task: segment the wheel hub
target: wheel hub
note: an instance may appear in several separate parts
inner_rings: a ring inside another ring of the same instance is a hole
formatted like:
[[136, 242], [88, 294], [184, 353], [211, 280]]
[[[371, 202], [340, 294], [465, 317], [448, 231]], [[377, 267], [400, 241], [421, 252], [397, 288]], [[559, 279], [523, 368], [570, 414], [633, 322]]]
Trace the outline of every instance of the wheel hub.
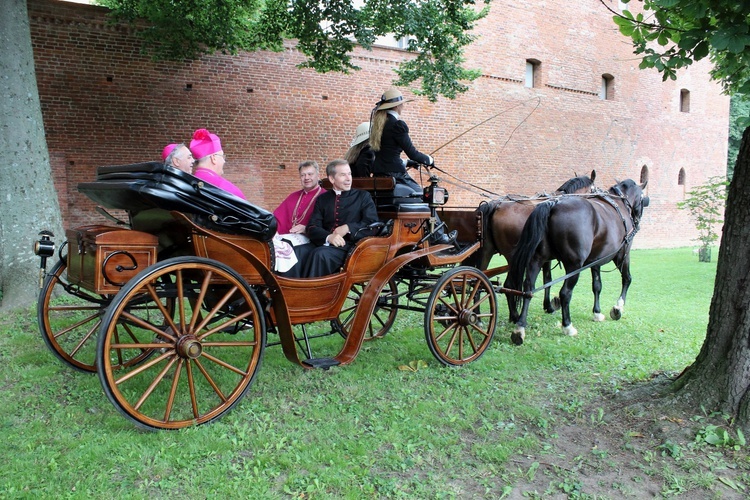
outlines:
[[186, 359], [195, 359], [201, 356], [202, 352], [202, 343], [193, 335], [186, 335], [177, 340], [176, 350], [179, 356]]
[[459, 324], [462, 326], [466, 326], [472, 324], [476, 324], [478, 320], [477, 314], [473, 311], [464, 309], [460, 313], [458, 317]]

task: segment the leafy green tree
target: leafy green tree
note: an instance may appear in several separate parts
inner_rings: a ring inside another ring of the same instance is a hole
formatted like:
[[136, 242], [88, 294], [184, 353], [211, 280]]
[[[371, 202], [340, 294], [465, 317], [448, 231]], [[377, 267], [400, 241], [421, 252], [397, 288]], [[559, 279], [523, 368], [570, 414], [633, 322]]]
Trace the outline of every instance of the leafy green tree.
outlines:
[[717, 240], [719, 236], [716, 230], [717, 225], [723, 223], [722, 219], [726, 197], [726, 187], [728, 183], [724, 177], [712, 177], [705, 183], [692, 189], [685, 200], [677, 204], [679, 208], [688, 210], [695, 222], [699, 235], [697, 239], [701, 244], [699, 251], [699, 262], [711, 262], [711, 245]]
[[727, 178], [731, 181], [740, 146], [745, 121], [750, 115], [750, 100], [740, 95], [733, 95], [731, 98], [730, 110], [727, 167]]
[[[722, 240], [720, 248], [714, 292], [710, 308], [706, 339], [694, 363], [679, 376], [670, 387], [671, 394], [683, 401], [690, 401], [696, 408], [701, 406], [722, 411], [734, 417], [736, 422], [746, 433], [750, 428], [750, 348], [750, 316], [747, 311], [750, 300], [750, 254], [746, 249], [750, 234], [750, 126], [744, 131], [732, 179], [728, 190]], [[614, 12], [614, 20], [623, 34], [632, 40], [635, 53], [642, 56], [641, 68], [654, 68], [663, 73], [664, 79], [676, 77], [678, 70], [708, 56], [713, 63], [712, 78], [720, 82], [728, 93], [750, 95], [750, 2], [712, 0], [642, 0], [633, 11]], [[605, 7], [612, 10], [605, 1], [600, 0]]]
[[301, 66], [312, 68], [320, 72], [341, 71], [346, 72], [358, 69], [351, 61], [351, 55], [356, 43], [369, 50], [379, 35], [393, 35], [397, 38], [408, 38], [408, 50], [417, 56], [403, 63], [396, 71], [399, 77], [395, 85], [406, 86], [421, 79], [420, 88], [415, 91], [434, 101], [439, 94], [451, 98], [468, 89], [464, 82], [478, 77], [481, 72], [464, 68], [463, 49], [476, 38], [469, 33], [476, 21], [488, 15], [488, 6], [477, 7], [474, 0], [364, 0], [359, 8], [350, 0], [331, 0], [320, 2], [277, 0], [209, 0], [198, 2], [177, 2], [173, 0], [98, 0], [101, 4], [111, 8], [117, 19], [133, 22], [139, 29], [146, 48], [157, 58], [178, 59], [195, 58], [208, 53], [265, 50], [282, 51], [284, 39], [295, 39], [297, 48], [308, 58]]

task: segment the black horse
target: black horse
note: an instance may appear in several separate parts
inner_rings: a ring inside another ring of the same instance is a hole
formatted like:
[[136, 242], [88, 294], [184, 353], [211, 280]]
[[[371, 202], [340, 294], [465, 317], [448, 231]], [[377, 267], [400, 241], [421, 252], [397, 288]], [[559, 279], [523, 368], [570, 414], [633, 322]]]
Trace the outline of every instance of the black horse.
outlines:
[[[593, 311], [597, 321], [603, 319], [599, 305], [599, 296], [601, 289], [600, 266], [613, 260], [622, 275], [622, 290], [617, 303], [610, 314], [614, 320], [620, 318], [631, 281], [629, 253], [633, 238], [638, 229], [644, 207], [648, 206], [649, 198], [643, 192], [647, 183], [640, 185], [628, 179], [611, 187], [607, 192], [603, 191], [590, 197], [566, 196], [537, 205], [525, 224], [522, 234], [511, 261], [508, 279], [509, 287], [517, 290], [532, 291], [542, 264], [555, 258], [561, 262], [567, 274], [559, 295], [561, 304], [563, 334], [576, 335], [577, 331], [571, 324], [569, 304], [582, 267], [591, 267], [595, 299]], [[521, 310], [512, 339], [517, 346], [523, 343], [530, 296], [523, 299]], [[514, 295], [513, 307], [518, 308], [518, 300]]]
[[[509, 264], [515, 248], [520, 238], [525, 222], [538, 204], [553, 199], [561, 194], [590, 193], [594, 188], [593, 184], [596, 177], [596, 171], [592, 170], [590, 176], [583, 175], [571, 178], [556, 189], [553, 194], [541, 193], [531, 197], [523, 196], [508, 195], [489, 202], [483, 202], [478, 209], [482, 212], [485, 226], [483, 229], [484, 239], [482, 247], [469, 258], [466, 263], [485, 271], [488, 267], [490, 261], [495, 254], [501, 254]], [[543, 307], [546, 312], [553, 313], [559, 308], [557, 301], [550, 300], [549, 288], [545, 288]], [[510, 296], [508, 296], [509, 314], [509, 321], [514, 324], [519, 318]], [[552, 280], [550, 263], [543, 264], [543, 275], [545, 283]], [[509, 287], [506, 280], [505, 286]]]

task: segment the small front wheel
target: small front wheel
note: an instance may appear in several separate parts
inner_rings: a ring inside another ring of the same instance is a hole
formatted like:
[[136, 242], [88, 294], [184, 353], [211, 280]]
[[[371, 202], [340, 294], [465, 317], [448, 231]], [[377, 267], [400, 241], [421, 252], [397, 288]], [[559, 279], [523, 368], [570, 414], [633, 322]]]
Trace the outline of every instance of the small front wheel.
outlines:
[[428, 345], [432, 353], [441, 363], [451, 366], [463, 365], [480, 358], [490, 345], [496, 328], [497, 318], [497, 304], [495, 292], [490, 281], [482, 271], [472, 267], [456, 267], [444, 274], [437, 282], [429, 298], [425, 313], [425, 334]]
[[[396, 280], [392, 278], [380, 294], [373, 312], [364, 337], [365, 341], [384, 337], [394, 324], [398, 309], [398, 286]], [[354, 284], [350, 290], [338, 318], [335, 322], [334, 328], [345, 338], [348, 334], [366, 284]]]
[[[197, 257], [175, 257], [150, 266], [129, 281], [114, 298], [103, 319], [97, 346], [97, 369], [105, 394], [120, 412], [138, 426], [147, 429], [176, 429], [210, 422], [218, 418], [235, 406], [249, 389], [261, 363], [266, 333], [262, 309], [254, 292], [238, 273], [222, 263]], [[138, 365], [126, 365], [120, 361], [144, 350], [152, 353], [148, 360]]]

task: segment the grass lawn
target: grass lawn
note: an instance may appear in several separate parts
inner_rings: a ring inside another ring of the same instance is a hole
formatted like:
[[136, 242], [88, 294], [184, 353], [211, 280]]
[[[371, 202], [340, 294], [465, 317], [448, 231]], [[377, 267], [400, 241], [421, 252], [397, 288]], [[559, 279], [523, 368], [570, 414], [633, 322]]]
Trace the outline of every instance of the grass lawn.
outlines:
[[[279, 347], [268, 348], [255, 384], [238, 406], [216, 423], [177, 431], [142, 432], [120, 416], [105, 397], [97, 377], [72, 370], [53, 357], [40, 338], [34, 308], [0, 319], [0, 401], [2, 425], [0, 491], [1, 498], [171, 498], [175, 497], [314, 498], [547, 498], [642, 497], [655, 484], [663, 497], [675, 491], [704, 498], [723, 492], [727, 499], [747, 485], [746, 458], [735, 460], [734, 488], [715, 478], [720, 474], [708, 467], [702, 482], [686, 479], [676, 491], [673, 477], [696, 477], [696, 468], [681, 468], [689, 451], [686, 443], [680, 444], [683, 462], [654, 445], [637, 452], [643, 471], [621, 481], [599, 480], [599, 484], [569, 479], [566, 470], [578, 470], [573, 464], [549, 477], [543, 489], [531, 477], [547, 460], [528, 457], [555, 457], [559, 429], [610, 422], [616, 427], [618, 416], [603, 414], [600, 399], [657, 373], [676, 374], [693, 361], [704, 340], [716, 266], [699, 262], [690, 249], [632, 251], [632, 282], [623, 318], [616, 323], [607, 316], [621, 289], [618, 271], [603, 273], [602, 309], [608, 320], [599, 324], [590, 321], [592, 302], [589, 273], [582, 275], [573, 296], [572, 315], [578, 337], [561, 336], [558, 315], [543, 314], [540, 299], [533, 300], [525, 344], [518, 347], [511, 344], [504, 297], [498, 297], [500, 320], [493, 347], [478, 361], [459, 369], [444, 368], [429, 354], [419, 313], [400, 311], [393, 329], [385, 338], [366, 343], [353, 365], [306, 372], [286, 361]], [[415, 371], [399, 370], [399, 366], [423, 359], [427, 365]], [[722, 455], [723, 448], [710, 448], [699, 456]], [[646, 460], [646, 450], [661, 458], [660, 464]]]

